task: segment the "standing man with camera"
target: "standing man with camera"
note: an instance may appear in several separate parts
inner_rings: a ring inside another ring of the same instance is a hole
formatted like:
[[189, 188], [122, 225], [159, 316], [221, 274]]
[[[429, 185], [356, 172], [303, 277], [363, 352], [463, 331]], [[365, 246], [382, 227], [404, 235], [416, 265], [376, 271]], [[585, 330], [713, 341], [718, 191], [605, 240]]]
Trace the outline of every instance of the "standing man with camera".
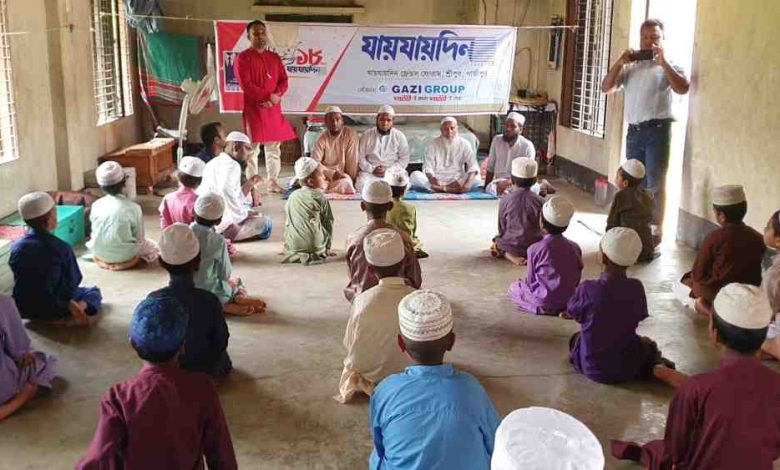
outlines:
[[625, 89], [624, 115], [629, 125], [626, 141], [626, 158], [640, 160], [646, 166], [646, 177], [642, 185], [654, 194], [655, 206], [653, 217], [653, 238], [660, 243], [665, 203], [665, 184], [670, 155], [672, 112], [673, 93], [687, 94], [690, 83], [683, 70], [666, 59], [663, 48], [664, 26], [660, 20], [648, 19], [642, 23], [640, 30], [641, 37], [640, 50], [627, 49], [610, 69], [602, 83], [602, 92], [609, 93]]

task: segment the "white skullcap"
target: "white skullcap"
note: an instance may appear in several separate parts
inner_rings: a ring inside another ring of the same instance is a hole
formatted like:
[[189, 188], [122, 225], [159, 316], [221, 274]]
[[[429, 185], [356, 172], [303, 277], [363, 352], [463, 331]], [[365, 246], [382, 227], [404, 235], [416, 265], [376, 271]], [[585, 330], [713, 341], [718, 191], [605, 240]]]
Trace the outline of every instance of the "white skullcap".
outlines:
[[627, 159], [621, 166], [622, 170], [632, 177], [638, 179], [642, 179], [645, 177], [646, 173], [645, 165], [640, 161], [636, 159]]
[[103, 186], [111, 186], [121, 182], [124, 180], [125, 176], [123, 169], [117, 162], [111, 161], [107, 161], [99, 165], [96, 171], [96, 177], [98, 185]]
[[308, 157], [302, 157], [295, 161], [294, 168], [294, 172], [295, 176], [299, 181], [305, 179], [313, 173], [319, 167], [319, 163], [312, 158]]
[[377, 110], [377, 115], [382, 114], [389, 114], [392, 116], [396, 115], [393, 107], [389, 105], [383, 105]]
[[384, 179], [390, 186], [405, 187], [409, 186], [409, 176], [407, 171], [403, 169], [394, 167], [389, 169], [385, 172]]
[[723, 287], [718, 293], [714, 301], [713, 307], [718, 318], [736, 327], [748, 329], [763, 329], [769, 325], [773, 317], [773, 313], [766, 293], [758, 287], [739, 283], [732, 283]]
[[25, 195], [20, 198], [17, 207], [19, 213], [24, 220], [31, 220], [45, 215], [53, 209], [55, 205], [53, 198], [48, 193], [37, 191]]
[[232, 131], [227, 135], [226, 142], [239, 142], [243, 143], [247, 145], [251, 145], [251, 141], [247, 135], [243, 133], [236, 131]]
[[602, 251], [610, 261], [619, 266], [627, 267], [635, 264], [642, 250], [642, 242], [639, 236], [635, 230], [624, 227], [614, 227], [606, 232], [601, 240], [600, 247]]
[[333, 113], [336, 113], [343, 114], [341, 109], [337, 106], [330, 106], [326, 109], [325, 114]]
[[442, 119], [440, 123], [440, 126], [445, 124], [446, 122], [450, 122], [457, 126], [458, 124], [456, 118], [455, 118], [451, 116], [447, 116]]
[[159, 245], [161, 259], [166, 263], [172, 265], [182, 265], [194, 259], [200, 253], [200, 245], [198, 239], [189, 226], [177, 222], [165, 228], [162, 233]]
[[401, 262], [405, 256], [405, 249], [402, 237], [396, 230], [388, 228], [373, 230], [363, 239], [363, 247], [366, 260], [371, 266], [383, 267], [392, 266]]
[[453, 325], [453, 318], [450, 304], [442, 294], [429, 290], [418, 290], [409, 294], [402, 299], [398, 307], [399, 323], [401, 334], [410, 340], [419, 342], [436, 340], [442, 338], [452, 331]]
[[538, 165], [535, 160], [525, 157], [519, 157], [512, 160], [511, 171], [512, 176], [520, 178], [533, 178], [537, 177]]
[[568, 226], [575, 211], [575, 208], [572, 202], [568, 199], [562, 196], [553, 196], [545, 202], [542, 209], [542, 213], [545, 220], [556, 227], [566, 227]]
[[392, 201], [392, 191], [389, 184], [383, 180], [375, 179], [364, 185], [362, 192], [362, 199], [366, 202], [376, 204], [386, 204]]
[[534, 469], [557, 470], [602, 470], [605, 465], [605, 459], [601, 445], [595, 435], [582, 423], [570, 415], [554, 409], [542, 407], [530, 407], [513, 411], [503, 419], [496, 432], [494, 449], [491, 462], [491, 470], [517, 470]]
[[184, 156], [181, 160], [178, 166], [178, 170], [183, 173], [193, 177], [202, 177], [204, 170], [205, 166], [205, 162], [199, 158], [194, 157], [190, 156]]
[[734, 205], [746, 201], [744, 190], [741, 185], [726, 185], [715, 187], [712, 194], [713, 200], [713, 204], [719, 206], [725, 206]]
[[224, 201], [221, 195], [209, 192], [198, 197], [195, 203], [194, 211], [197, 216], [210, 221], [217, 220], [223, 216], [224, 208]]
[[507, 115], [506, 120], [513, 120], [521, 126], [523, 126], [526, 120], [525, 116], [519, 113], [515, 112], [511, 112]]

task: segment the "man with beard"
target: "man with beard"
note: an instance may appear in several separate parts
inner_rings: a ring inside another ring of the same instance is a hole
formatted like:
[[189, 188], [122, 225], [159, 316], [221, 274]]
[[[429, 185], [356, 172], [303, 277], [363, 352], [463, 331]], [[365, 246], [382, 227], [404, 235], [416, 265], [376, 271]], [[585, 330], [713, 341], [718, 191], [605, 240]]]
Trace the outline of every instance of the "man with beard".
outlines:
[[242, 178], [247, 160], [251, 154], [251, 143], [249, 137], [239, 132], [234, 131], [227, 136], [225, 151], [207, 163], [204, 169], [202, 182], [197, 191], [198, 195], [213, 193], [222, 196], [225, 204], [225, 209], [220, 223], [216, 226], [216, 230], [228, 239], [234, 241], [248, 240], [257, 238], [266, 240], [270, 235], [272, 225], [270, 217], [265, 217], [251, 208], [252, 204], [251, 190], [263, 180], [261, 176], [255, 175], [247, 179]]
[[354, 130], [344, 125], [341, 109], [335, 105], [326, 109], [325, 118], [326, 132], [322, 133], [318, 138], [311, 153], [311, 157], [320, 163], [320, 169], [327, 182], [326, 192], [342, 194], [355, 194], [354, 182], [357, 176], [357, 168], [358, 135]]
[[485, 190], [493, 195], [502, 196], [511, 186], [511, 175], [512, 161], [516, 158], [523, 157], [535, 160], [535, 149], [533, 143], [521, 135], [525, 121], [525, 116], [515, 112], [510, 112], [507, 116], [503, 133], [494, 137], [490, 146], [485, 183]]
[[412, 188], [428, 192], [463, 193], [468, 192], [482, 184], [478, 175], [479, 169], [474, 149], [470, 143], [458, 135], [458, 123], [454, 117], [445, 117], [441, 122], [441, 135], [433, 140], [427, 147], [422, 173], [417, 170], [410, 175], [410, 181]]
[[403, 133], [393, 127], [395, 111], [390, 105], [384, 105], [377, 111], [376, 127], [365, 131], [360, 137], [358, 152], [358, 163], [360, 171], [357, 180], [357, 190], [362, 191], [363, 186], [371, 181], [383, 178], [386, 171], [391, 168], [397, 168], [405, 170], [409, 162], [410, 153], [407, 140]]

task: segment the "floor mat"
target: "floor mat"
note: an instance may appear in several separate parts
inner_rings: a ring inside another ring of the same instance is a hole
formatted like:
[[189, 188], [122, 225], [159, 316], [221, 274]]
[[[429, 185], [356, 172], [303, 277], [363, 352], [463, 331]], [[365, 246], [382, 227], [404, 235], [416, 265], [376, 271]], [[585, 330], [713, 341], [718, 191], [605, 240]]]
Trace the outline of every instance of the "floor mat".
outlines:
[[[404, 200], [411, 201], [434, 200], [494, 200], [499, 198], [487, 192], [477, 191], [461, 194], [435, 193], [419, 192], [415, 191], [408, 191], [404, 197]], [[325, 196], [327, 200], [361, 200], [360, 194], [346, 195], [331, 193], [326, 193]], [[288, 199], [291, 192], [287, 192], [281, 198]]]

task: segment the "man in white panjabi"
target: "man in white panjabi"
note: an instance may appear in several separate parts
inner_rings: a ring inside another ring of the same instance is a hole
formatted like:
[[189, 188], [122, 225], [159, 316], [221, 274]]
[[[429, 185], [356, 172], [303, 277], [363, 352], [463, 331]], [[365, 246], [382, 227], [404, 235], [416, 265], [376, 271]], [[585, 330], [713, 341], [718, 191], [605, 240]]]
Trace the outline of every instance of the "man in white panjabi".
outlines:
[[207, 163], [203, 172], [202, 182], [196, 191], [198, 195], [213, 193], [222, 196], [225, 204], [225, 209], [221, 222], [216, 227], [216, 231], [232, 241], [238, 241], [254, 239], [267, 239], [270, 235], [272, 224], [270, 217], [266, 217], [252, 208], [253, 202], [251, 194], [252, 189], [263, 180], [261, 176], [255, 175], [242, 182], [242, 174], [252, 150], [249, 137], [242, 133], [234, 131], [227, 135], [225, 151]]
[[403, 238], [395, 229], [381, 228], [373, 231], [364, 238], [363, 245], [366, 260], [379, 279], [379, 284], [359, 294], [353, 301], [344, 339], [347, 355], [343, 362], [344, 366], [339, 385], [339, 395], [334, 397], [338, 402], [347, 403], [358, 393], [371, 395], [378, 382], [390, 375], [401, 372], [409, 363], [397, 345], [397, 337], [399, 333], [398, 314], [398, 305], [405, 296], [416, 289], [407, 285], [399, 275], [406, 254]]
[[431, 141], [427, 147], [422, 172], [416, 171], [410, 175], [410, 182], [413, 189], [428, 192], [465, 193], [481, 186], [482, 182], [479, 176], [479, 168], [474, 148], [468, 141], [458, 135], [458, 123], [454, 117], [445, 117], [441, 122], [441, 135]]
[[[497, 135], [492, 140], [489, 152], [485, 183], [485, 191], [499, 196], [511, 187], [511, 167], [513, 159], [523, 157], [536, 160], [536, 153], [533, 143], [521, 135], [525, 121], [525, 116], [516, 112], [511, 112], [507, 115], [503, 134]], [[534, 192], [539, 193], [538, 188]]]
[[375, 127], [366, 131], [361, 135], [358, 148], [358, 160], [359, 172], [356, 184], [356, 188], [358, 192], [362, 191], [363, 186], [370, 181], [383, 178], [386, 170], [393, 167], [405, 170], [409, 162], [410, 154], [409, 146], [405, 134], [393, 127], [395, 114], [394, 109], [388, 105], [383, 105], [377, 112]]

